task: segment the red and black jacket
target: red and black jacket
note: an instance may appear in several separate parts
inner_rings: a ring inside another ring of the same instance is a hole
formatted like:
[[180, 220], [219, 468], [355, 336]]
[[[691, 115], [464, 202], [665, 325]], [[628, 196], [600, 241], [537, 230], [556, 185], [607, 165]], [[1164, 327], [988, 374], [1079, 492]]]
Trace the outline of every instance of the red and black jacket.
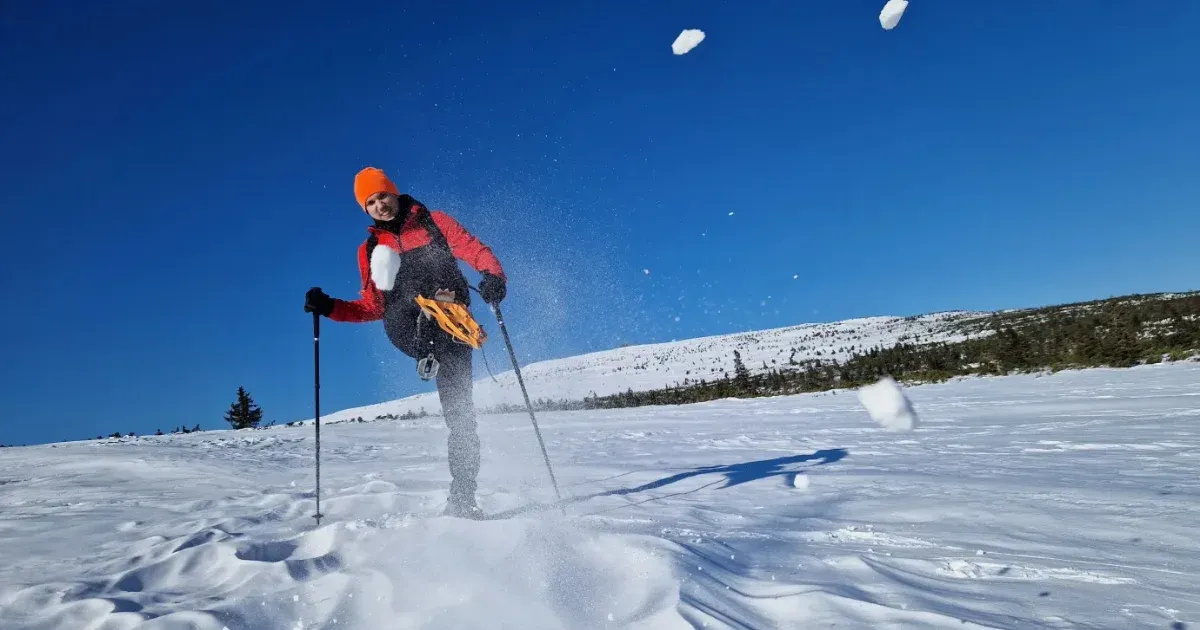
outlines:
[[[401, 208], [408, 206], [409, 210], [402, 220], [396, 221], [401, 227], [395, 231], [378, 226], [368, 227], [370, 235], [358, 249], [357, 261], [362, 283], [359, 300], [336, 300], [329, 319], [342, 322], [368, 322], [383, 319], [390, 307], [397, 306], [405, 311], [418, 309], [413, 299], [419, 294], [431, 298], [440, 288], [455, 291], [459, 303], [470, 304], [468, 284], [457, 264], [460, 259], [480, 273], [487, 273], [506, 279], [501, 264], [491, 250], [448, 214], [440, 211], [431, 211], [408, 195], [400, 195]], [[371, 275], [371, 254], [376, 246], [390, 247], [400, 255], [401, 264], [392, 291], [383, 291], [374, 285]]]

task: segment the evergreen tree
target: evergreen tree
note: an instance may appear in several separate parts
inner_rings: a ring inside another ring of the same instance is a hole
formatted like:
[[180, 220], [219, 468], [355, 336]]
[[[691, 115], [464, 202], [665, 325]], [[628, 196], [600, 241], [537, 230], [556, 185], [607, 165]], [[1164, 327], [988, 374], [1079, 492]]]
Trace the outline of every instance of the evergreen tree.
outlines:
[[742, 359], [739, 351], [735, 349], [733, 352], [734, 358], [735, 381], [739, 389], [743, 391], [748, 391], [750, 384], [750, 374]]
[[231, 404], [223, 419], [235, 429], [256, 428], [261, 421], [263, 412], [255, 403], [243, 387], [239, 387], [237, 393], [237, 401]]

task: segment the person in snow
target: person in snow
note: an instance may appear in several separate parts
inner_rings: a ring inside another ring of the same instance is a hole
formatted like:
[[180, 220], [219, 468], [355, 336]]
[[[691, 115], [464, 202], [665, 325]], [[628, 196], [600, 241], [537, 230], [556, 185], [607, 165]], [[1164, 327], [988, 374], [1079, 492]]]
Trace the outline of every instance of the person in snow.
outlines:
[[475, 498], [480, 457], [480, 447], [472, 395], [472, 348], [454, 339], [421, 311], [414, 298], [419, 295], [429, 299], [440, 293], [467, 307], [470, 303], [469, 286], [456, 260], [464, 261], [482, 275], [478, 291], [485, 302], [496, 305], [506, 297], [506, 274], [494, 253], [452, 217], [441, 211], [432, 211], [411, 196], [402, 194], [382, 170], [370, 166], [357, 173], [354, 182], [355, 199], [374, 223], [367, 228], [368, 236], [358, 249], [357, 260], [361, 281], [360, 297], [351, 301], [332, 298], [315, 286], [306, 293], [305, 309], [339, 322], [361, 323], [382, 320], [386, 335], [394, 346], [416, 360], [432, 355], [437, 388], [448, 431], [448, 461], [452, 478], [446, 515], [472, 517], [480, 515]]

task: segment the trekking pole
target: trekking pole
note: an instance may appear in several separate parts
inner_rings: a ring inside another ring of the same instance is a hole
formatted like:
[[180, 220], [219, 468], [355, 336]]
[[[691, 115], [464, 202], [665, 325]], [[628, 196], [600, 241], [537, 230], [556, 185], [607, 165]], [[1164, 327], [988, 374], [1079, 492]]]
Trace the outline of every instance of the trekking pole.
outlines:
[[320, 387], [320, 362], [319, 351], [320, 315], [314, 311], [313, 317], [314, 379], [314, 411], [315, 445], [316, 512], [314, 516], [318, 527], [322, 516], [320, 509]]
[[526, 387], [523, 381], [518, 362], [498, 304], [489, 304], [496, 317], [508, 350], [509, 355], [531, 419], [556, 495], [558, 501], [562, 500], [547, 452]]

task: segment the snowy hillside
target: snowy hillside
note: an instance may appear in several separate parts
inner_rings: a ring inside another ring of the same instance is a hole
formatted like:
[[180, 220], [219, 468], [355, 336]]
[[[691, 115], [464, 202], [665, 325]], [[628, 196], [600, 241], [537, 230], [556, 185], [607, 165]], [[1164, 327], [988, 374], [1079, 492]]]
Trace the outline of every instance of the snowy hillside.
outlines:
[[[872, 421], [852, 393], [825, 393], [686, 406], [543, 414], [542, 428], [568, 508], [478, 523], [438, 516], [446, 497], [445, 429], [439, 418], [330, 426], [323, 432], [323, 522], [313, 523], [312, 428], [205, 433], [0, 449], [0, 627], [9, 630], [459, 629], [463, 628], [691, 630], [805, 628], [1069, 628], [1187, 629], [1200, 622], [1200, 528], [1195, 515], [1200, 492], [1200, 363], [1178, 362], [1144, 367], [963, 380], [908, 390], [922, 423], [913, 433], [887, 433]], [[489, 415], [482, 423], [481, 505], [491, 513], [553, 498], [527, 416]]]
[[[587, 397], [688, 387], [694, 392], [701, 380], [711, 385], [734, 373], [738, 356], [751, 374], [767, 374], [753, 391], [705, 397], [671, 397], [668, 402], [694, 402], [742, 395], [787, 394], [839, 386], [842, 381], [830, 381], [812, 388], [797, 387], [797, 376], [808, 377], [823, 371], [806, 364], [830, 365], [836, 361], [849, 383], [866, 375], [901, 372], [919, 377], [922, 364], [941, 378], [971, 374], [1002, 374], [1021, 369], [1034, 370], [1056, 367], [1126, 366], [1187, 358], [1200, 352], [1200, 292], [1122, 296], [1085, 302], [989, 312], [952, 311], [913, 317], [872, 317], [622, 348], [522, 366], [533, 400], [580, 402]], [[440, 407], [433, 393], [327, 414], [326, 420], [391, 418], [424, 410], [435, 414]], [[479, 409], [522, 406], [520, 391], [510, 370], [498, 374], [495, 381], [479, 368], [474, 396]], [[501, 341], [493, 339], [487, 347], [495, 370], [507, 367], [507, 356]], [[903, 343], [905, 348], [884, 361], [870, 351], [892, 349]], [[779, 378], [793, 378], [790, 388], [778, 384]]]
[[[959, 330], [969, 323], [986, 317], [988, 313], [946, 312], [914, 317], [870, 317], [831, 323], [809, 324], [767, 330], [621, 348], [521, 366], [532, 398], [579, 400], [590, 395], [608, 395], [628, 390], [643, 391], [703, 379], [711, 381], [733, 373], [735, 349], [751, 373], [787, 366], [813, 359], [846, 361], [852, 354], [877, 346], [890, 347], [901, 341], [956, 341], [965, 337]], [[521, 404], [522, 398], [513, 372], [501, 369], [509, 364], [500, 338], [488, 341], [487, 349], [497, 376], [494, 382], [485, 372], [476, 380], [475, 401], [480, 408], [502, 403]], [[436, 394], [428, 393], [379, 404], [338, 411], [323, 419], [332, 422], [359, 417], [368, 420], [387, 414], [401, 415], [423, 409], [435, 413], [440, 407]]]

